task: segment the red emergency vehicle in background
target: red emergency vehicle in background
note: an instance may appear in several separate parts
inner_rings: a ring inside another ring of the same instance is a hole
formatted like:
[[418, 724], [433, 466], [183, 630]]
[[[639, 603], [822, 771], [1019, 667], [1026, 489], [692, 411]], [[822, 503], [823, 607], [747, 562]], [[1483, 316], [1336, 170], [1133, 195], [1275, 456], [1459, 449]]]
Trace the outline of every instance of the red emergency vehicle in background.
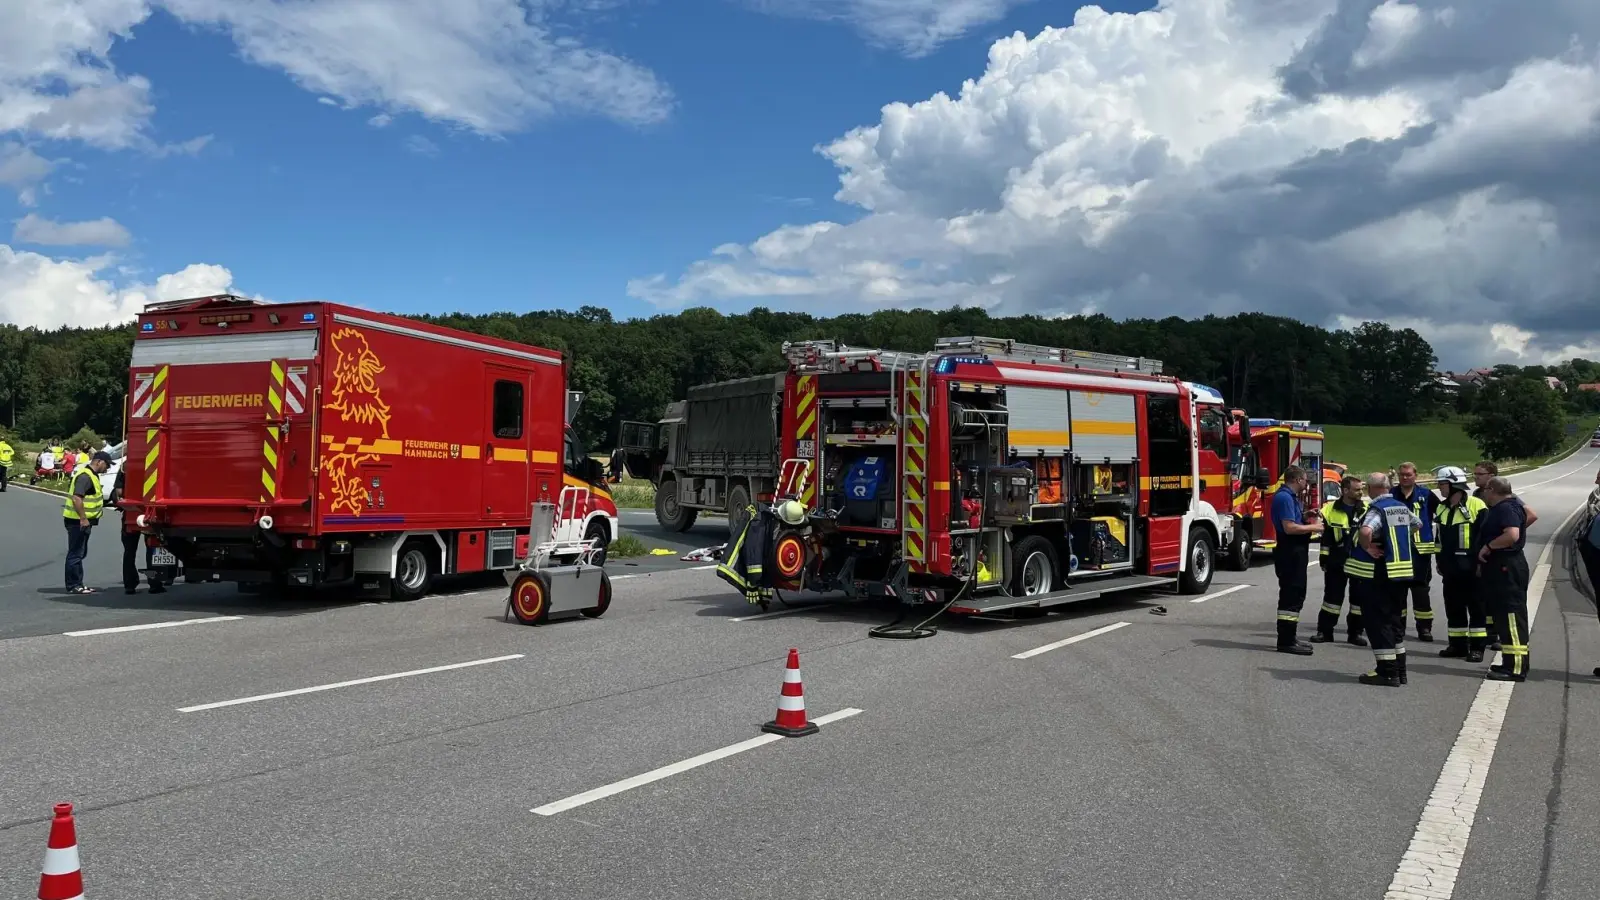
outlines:
[[272, 304], [222, 295], [149, 305], [139, 319], [130, 372], [126, 494], [137, 521], [158, 545], [156, 563], [170, 577], [181, 562], [187, 580], [302, 587], [345, 581], [404, 600], [423, 595], [436, 575], [512, 569], [526, 552], [534, 502], [559, 502], [565, 486], [587, 488], [583, 509], [563, 510], [558, 532], [535, 540], [610, 542], [618, 534], [618, 518], [599, 463], [588, 456], [567, 423], [581, 396], [567, 392], [567, 360], [553, 351], [325, 302]]
[[1323, 459], [1324, 432], [1308, 422], [1249, 417], [1241, 410], [1233, 410], [1228, 431], [1229, 457], [1233, 491], [1231, 506], [1235, 519], [1235, 539], [1225, 552], [1225, 562], [1233, 570], [1248, 570], [1254, 549], [1271, 550], [1277, 545], [1277, 533], [1268, 512], [1272, 495], [1282, 485], [1284, 472], [1290, 465], [1298, 465], [1308, 473], [1308, 484], [1301, 502], [1306, 509], [1321, 507], [1325, 476]]
[[814, 473], [794, 492], [811, 514], [804, 527], [779, 526], [773, 555], [781, 586], [862, 595], [885, 593], [913, 602], [949, 602], [951, 613], [1027, 612], [1123, 590], [1175, 585], [1192, 594], [1208, 590], [1219, 549], [1233, 541], [1227, 411], [1216, 392], [1162, 374], [1160, 361], [1029, 345], [998, 338], [942, 339], [929, 354], [853, 349], [822, 340], [784, 345], [792, 376], [785, 394], [783, 453]]

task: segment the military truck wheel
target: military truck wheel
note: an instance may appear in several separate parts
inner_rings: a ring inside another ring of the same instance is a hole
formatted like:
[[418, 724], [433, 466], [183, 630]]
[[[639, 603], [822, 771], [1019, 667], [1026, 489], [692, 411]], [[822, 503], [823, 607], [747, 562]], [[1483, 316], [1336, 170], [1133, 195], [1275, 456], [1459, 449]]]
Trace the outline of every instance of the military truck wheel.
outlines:
[[665, 479], [657, 488], [655, 496], [655, 513], [659, 524], [665, 529], [672, 532], [685, 532], [695, 523], [698, 511], [693, 508], [684, 507], [679, 503], [676, 479]]
[[750, 494], [744, 485], [735, 485], [728, 491], [728, 515], [730, 535], [730, 540], [736, 540], [743, 530], [750, 517], [748, 508], [751, 504]]
[[427, 594], [436, 571], [432, 549], [424, 540], [412, 539], [403, 545], [398, 556], [394, 575], [390, 581], [390, 600], [403, 602], [415, 600]]

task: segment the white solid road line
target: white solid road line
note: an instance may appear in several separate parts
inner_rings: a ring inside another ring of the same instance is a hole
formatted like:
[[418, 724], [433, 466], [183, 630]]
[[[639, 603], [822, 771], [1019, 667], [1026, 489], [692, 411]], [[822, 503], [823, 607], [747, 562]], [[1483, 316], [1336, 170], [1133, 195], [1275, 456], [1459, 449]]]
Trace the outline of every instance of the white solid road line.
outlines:
[[[1508, 476], [1512, 481], [1514, 489], [1519, 492], [1551, 483], [1583, 470], [1594, 464], [1600, 458], [1600, 454], [1594, 454], [1589, 457], [1581, 464], [1574, 468], [1569, 469], [1561, 474], [1529, 485], [1518, 484], [1516, 480], [1517, 475]], [[1552, 468], [1560, 463], [1551, 466], [1543, 467], [1520, 474], [1524, 475], [1539, 471], [1543, 468]]]
[[[609, 797], [758, 747], [784, 739], [780, 734], [764, 734], [759, 736], [675, 763], [598, 788], [547, 804], [531, 810], [535, 814], [549, 816]], [[862, 709], [846, 708], [811, 720], [818, 725], [824, 725], [860, 714]]]
[[1207, 600], [1216, 598], [1240, 591], [1253, 586], [1250, 584], [1237, 584], [1213, 593], [1206, 594], [1188, 601], [1196, 604], [1206, 602]]
[[135, 625], [103, 628], [64, 632], [63, 636], [81, 637], [159, 629], [179, 626], [241, 620], [246, 617], [240, 616], [216, 616], [192, 619], [160, 622]]
[[184, 713], [202, 711], [348, 687], [477, 666], [523, 658], [523, 653], [502, 656], [397, 673], [370, 677], [323, 685], [185, 707], [177, 711]]
[[[1483, 681], [1425, 807], [1413, 836], [1383, 900], [1449, 900], [1452, 895], [1513, 691], [1515, 683]], [[1579, 507], [1561, 523], [1541, 554], [1530, 583], [1528, 619], [1530, 635], [1549, 576], [1551, 554], [1583, 507]]]
[[1056, 649], [1083, 641], [1121, 628], [1130, 625], [1130, 622], [1123, 621], [1115, 623], [1020, 653], [1012, 656], [1013, 659], [1027, 659]]

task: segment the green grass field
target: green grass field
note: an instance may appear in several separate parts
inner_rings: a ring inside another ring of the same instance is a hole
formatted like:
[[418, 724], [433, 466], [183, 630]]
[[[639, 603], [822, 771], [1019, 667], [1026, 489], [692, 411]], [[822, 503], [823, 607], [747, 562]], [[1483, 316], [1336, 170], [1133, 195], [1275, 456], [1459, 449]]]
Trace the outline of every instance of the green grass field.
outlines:
[[[1363, 474], [1373, 471], [1385, 471], [1406, 461], [1414, 462], [1423, 473], [1441, 465], [1456, 465], [1470, 470], [1482, 457], [1476, 445], [1457, 423], [1430, 423], [1395, 426], [1324, 426], [1326, 437], [1325, 452], [1328, 460], [1348, 464], [1352, 473]], [[1531, 460], [1509, 460], [1501, 462], [1502, 471], [1513, 471], [1542, 465], [1549, 459], [1564, 456], [1576, 446], [1586, 445], [1594, 427], [1593, 421], [1579, 421], [1578, 433], [1565, 438], [1561, 449], [1551, 457]]]

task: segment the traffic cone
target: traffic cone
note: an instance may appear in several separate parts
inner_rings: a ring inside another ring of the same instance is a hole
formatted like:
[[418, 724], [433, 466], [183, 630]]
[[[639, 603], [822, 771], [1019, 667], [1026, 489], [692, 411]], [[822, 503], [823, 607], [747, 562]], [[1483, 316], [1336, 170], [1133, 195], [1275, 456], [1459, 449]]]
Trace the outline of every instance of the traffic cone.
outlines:
[[816, 733], [820, 727], [807, 721], [799, 663], [798, 649], [791, 649], [788, 656], [776, 718], [760, 727], [762, 731], [789, 737], [798, 737]]
[[54, 806], [54, 817], [51, 824], [38, 895], [39, 900], [83, 900], [83, 886], [71, 803], [62, 803]]

